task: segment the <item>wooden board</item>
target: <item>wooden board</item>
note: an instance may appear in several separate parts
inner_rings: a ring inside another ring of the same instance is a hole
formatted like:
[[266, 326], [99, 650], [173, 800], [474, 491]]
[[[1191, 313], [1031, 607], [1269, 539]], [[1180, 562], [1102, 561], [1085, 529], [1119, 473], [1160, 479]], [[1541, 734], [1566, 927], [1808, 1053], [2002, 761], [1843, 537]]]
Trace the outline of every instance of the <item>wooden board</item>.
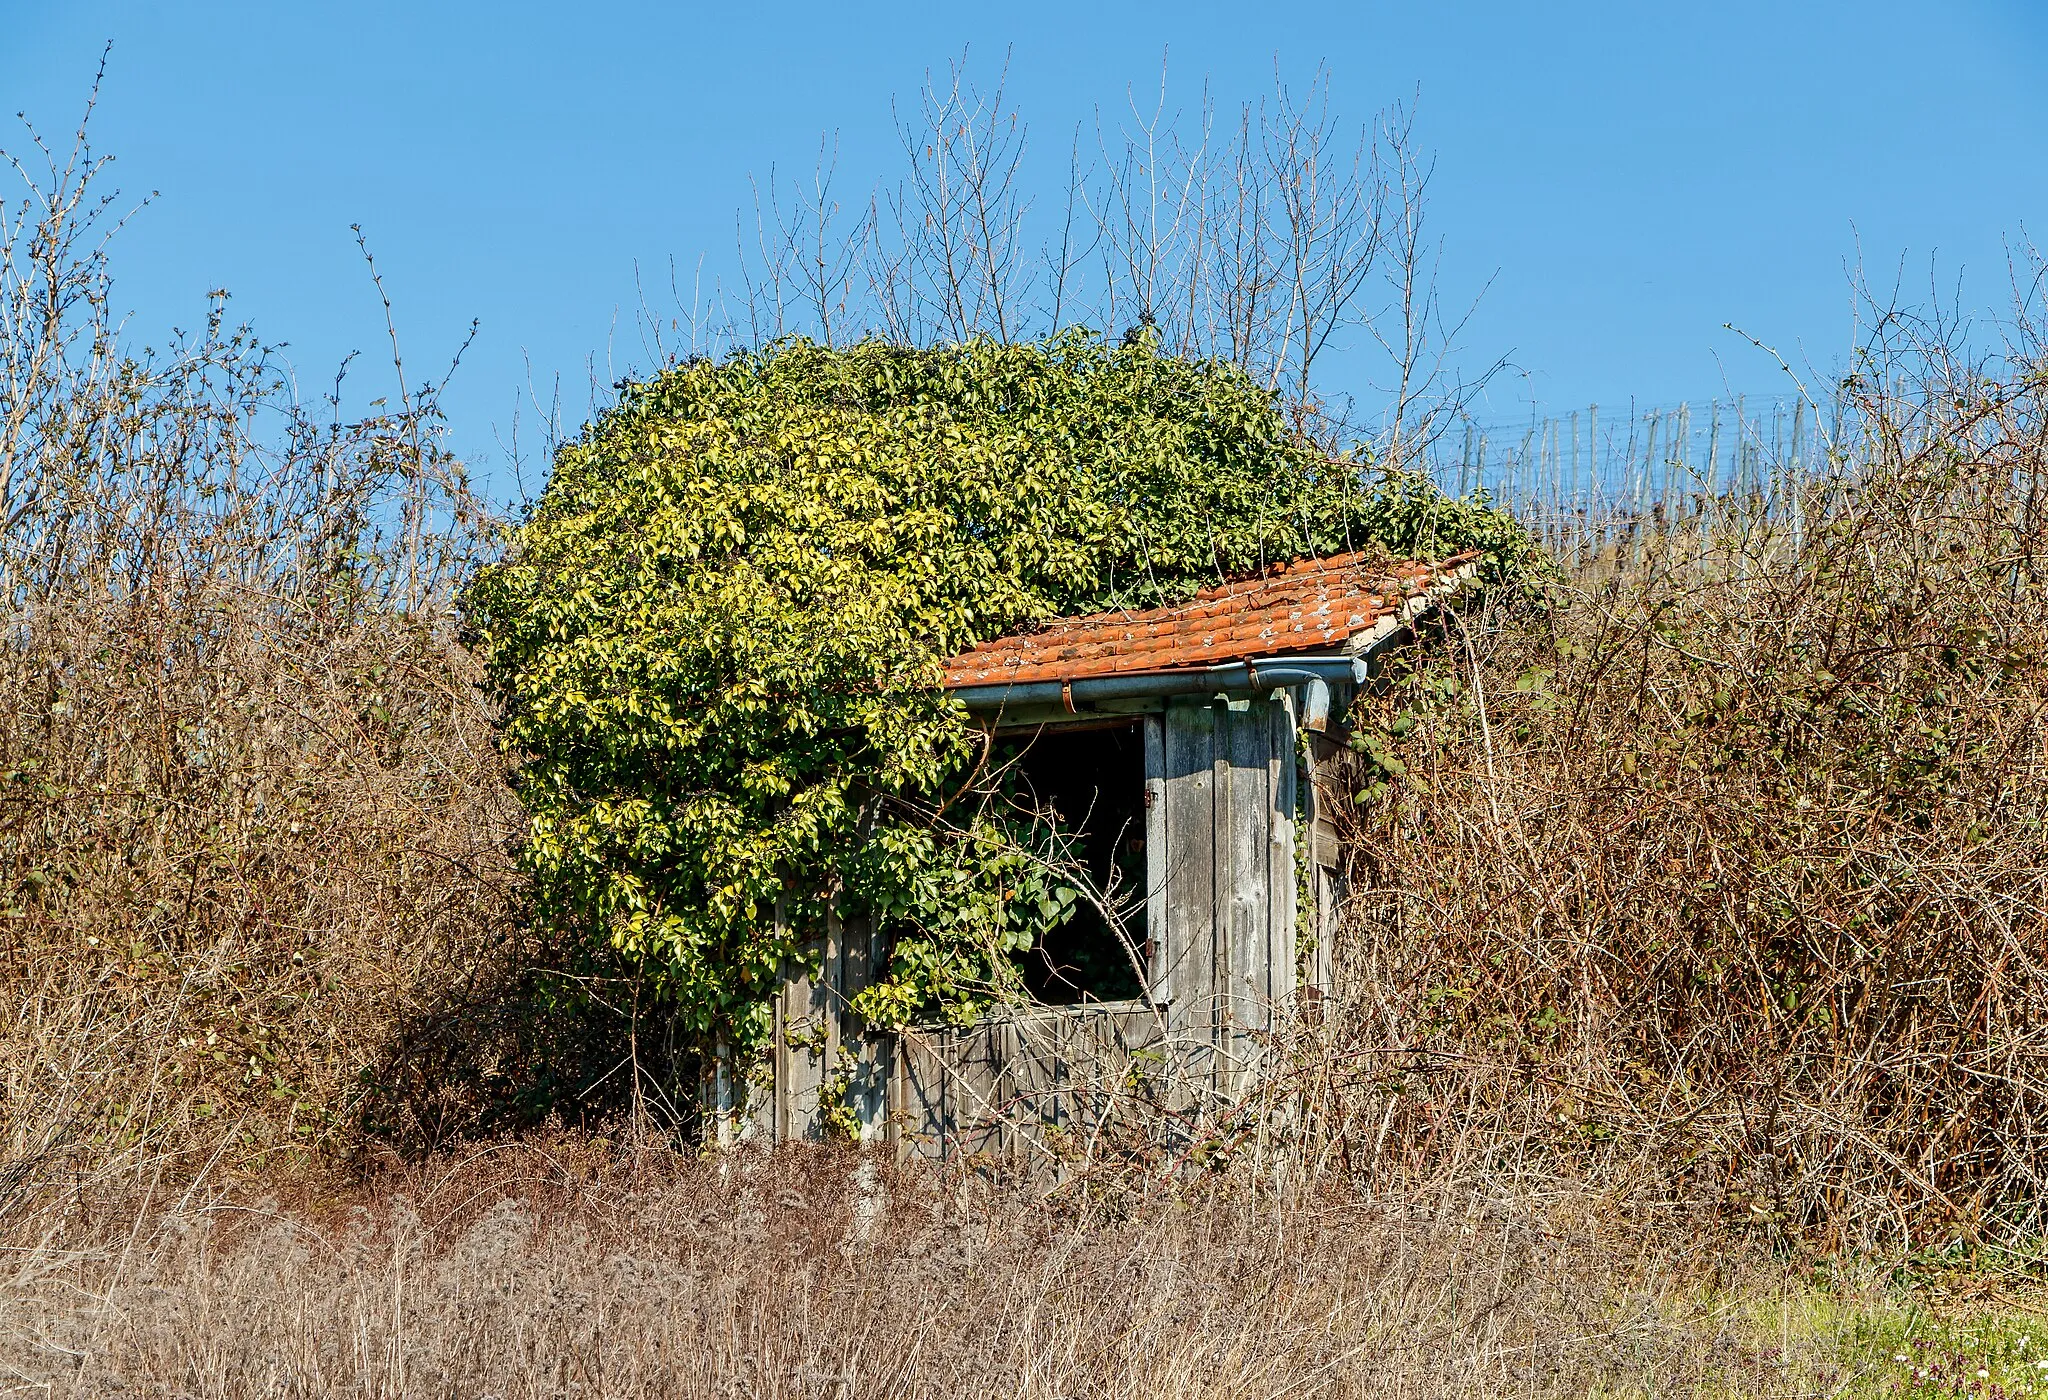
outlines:
[[1162, 851], [1165, 930], [1159, 977], [1152, 996], [1166, 1006], [1175, 1032], [1213, 1035], [1216, 1019], [1215, 995], [1220, 951], [1217, 946], [1215, 838], [1217, 708], [1205, 703], [1180, 703], [1170, 706], [1164, 718], [1163, 763], [1164, 817]]
[[864, 1141], [885, 1136], [890, 1094], [891, 1051], [885, 1039], [867, 1034], [849, 1010], [851, 1000], [874, 981], [881, 953], [866, 919], [842, 921], [833, 915], [820, 936], [806, 942], [785, 970], [781, 987], [772, 1004], [772, 1033], [766, 1063], [750, 1074], [735, 1068], [721, 1051], [706, 1090], [721, 1140], [820, 1141], [826, 1134], [826, 1114], [838, 1108], [850, 1109]]
[[1298, 895], [1296, 821], [1298, 794], [1298, 760], [1293, 692], [1277, 692], [1265, 708], [1266, 738], [1265, 763], [1266, 843], [1263, 871], [1266, 887], [1266, 936], [1263, 965], [1256, 980], [1262, 1000], [1254, 1024], [1267, 1031], [1290, 1012], [1299, 986]]
[[1092, 1139], [1118, 1123], [1136, 1124], [1144, 1117], [1144, 1065], [1155, 1062], [1164, 1027], [1157, 1011], [1134, 1002], [1039, 1009], [987, 1020], [968, 1027], [911, 1029], [895, 1038], [893, 1132], [900, 1157], [979, 1158], [1055, 1170], [1085, 1154]]
[[1200, 1074], [1204, 1055], [1209, 1086], [1227, 1092], [1239, 1084], [1257, 1050], [1257, 1040], [1291, 1004], [1297, 990], [1295, 841], [1296, 769], [1292, 707], [1284, 693], [1273, 698], [1187, 700], [1171, 703], [1162, 717], [1157, 769], [1147, 768], [1161, 795], [1152, 896], [1164, 906], [1153, 996], [1167, 1008], [1175, 1058], [1188, 1073]]

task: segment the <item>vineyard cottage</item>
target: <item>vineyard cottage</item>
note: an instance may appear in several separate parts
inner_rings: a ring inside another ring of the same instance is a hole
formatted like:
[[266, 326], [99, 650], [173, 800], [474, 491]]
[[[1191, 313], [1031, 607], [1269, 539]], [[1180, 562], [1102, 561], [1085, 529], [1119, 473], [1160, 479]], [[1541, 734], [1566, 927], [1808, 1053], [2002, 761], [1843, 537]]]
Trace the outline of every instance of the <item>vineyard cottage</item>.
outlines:
[[1331, 985], [1330, 938], [1339, 897], [1336, 842], [1324, 798], [1340, 743], [1332, 728], [1385, 649], [1406, 639], [1412, 622], [1475, 574], [1477, 555], [1396, 564], [1357, 553], [1290, 563], [1206, 589], [1181, 606], [1076, 617], [982, 644], [948, 662], [945, 681], [1037, 804], [1058, 813], [1099, 894], [1025, 956], [1025, 978], [1039, 1005], [1001, 1013], [972, 1026], [869, 1035], [845, 1008], [887, 953], [864, 926], [834, 921], [812, 952], [818, 970], [789, 977], [776, 1003], [772, 1054], [763, 1066], [718, 1065], [706, 1090], [724, 1135], [779, 1141], [820, 1137], [832, 1127], [918, 1156], [994, 1150], [1019, 1154], [1046, 1131], [1081, 1127], [1106, 1110], [1096, 1072], [1140, 1052], [1223, 1095], [1252, 1062], [1260, 1031]]

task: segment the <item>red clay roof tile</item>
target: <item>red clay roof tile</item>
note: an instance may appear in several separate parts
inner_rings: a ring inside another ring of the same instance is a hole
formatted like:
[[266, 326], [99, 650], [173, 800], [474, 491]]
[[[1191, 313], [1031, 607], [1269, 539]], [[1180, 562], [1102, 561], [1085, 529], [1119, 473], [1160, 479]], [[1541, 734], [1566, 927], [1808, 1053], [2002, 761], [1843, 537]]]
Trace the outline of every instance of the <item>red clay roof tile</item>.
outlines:
[[1185, 604], [1136, 612], [1113, 612], [1056, 620], [1041, 630], [987, 641], [947, 662], [946, 688], [1072, 680], [1096, 676], [1167, 671], [1183, 667], [1332, 649], [1399, 609], [1403, 601], [1428, 587], [1435, 575], [1474, 561], [1475, 551], [1432, 564], [1415, 560], [1383, 565], [1361, 552], [1278, 565], [1255, 576], [1207, 588]]

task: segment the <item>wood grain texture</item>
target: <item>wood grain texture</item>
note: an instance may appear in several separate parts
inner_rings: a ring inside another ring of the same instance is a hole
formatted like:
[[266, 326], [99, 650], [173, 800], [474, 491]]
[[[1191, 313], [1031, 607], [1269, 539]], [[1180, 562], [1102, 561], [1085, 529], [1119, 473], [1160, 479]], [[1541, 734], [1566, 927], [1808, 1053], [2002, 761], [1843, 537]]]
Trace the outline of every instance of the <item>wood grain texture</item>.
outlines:
[[1296, 824], [1299, 767], [1295, 741], [1296, 721], [1292, 694], [1279, 691], [1269, 706], [1268, 766], [1271, 813], [1267, 859], [1269, 886], [1266, 998], [1269, 1016], [1280, 1014], [1293, 1004], [1299, 981], [1299, 888], [1297, 876]]
[[896, 1040], [894, 1073], [902, 1117], [896, 1136], [898, 1158], [990, 1158], [1053, 1171], [1085, 1151], [1093, 1135], [1113, 1122], [1137, 1123], [1150, 1105], [1132, 1070], [1138, 1056], [1156, 1064], [1164, 1020], [1157, 1010], [1135, 1002], [1027, 1011], [956, 1029], [909, 1031]]
[[1254, 700], [1244, 708], [1219, 712], [1219, 721], [1228, 727], [1228, 743], [1219, 745], [1217, 851], [1219, 886], [1217, 905], [1222, 916], [1227, 958], [1218, 978], [1218, 1043], [1222, 1076], [1217, 1087], [1233, 1093], [1239, 1086], [1254, 1050], [1246, 1033], [1264, 1027], [1270, 914], [1269, 840], [1271, 809], [1269, 778], [1270, 729], [1264, 703]]
[[1167, 945], [1167, 833], [1165, 721], [1163, 715], [1147, 716], [1143, 721], [1146, 866], [1145, 925], [1148, 952], [1147, 996], [1156, 1003], [1165, 1004], [1169, 999]]
[[1165, 981], [1169, 1023], [1178, 1034], [1212, 1037], [1215, 1031], [1218, 952], [1216, 908], [1215, 818], [1216, 710], [1204, 702], [1171, 705], [1164, 718], [1165, 779]]

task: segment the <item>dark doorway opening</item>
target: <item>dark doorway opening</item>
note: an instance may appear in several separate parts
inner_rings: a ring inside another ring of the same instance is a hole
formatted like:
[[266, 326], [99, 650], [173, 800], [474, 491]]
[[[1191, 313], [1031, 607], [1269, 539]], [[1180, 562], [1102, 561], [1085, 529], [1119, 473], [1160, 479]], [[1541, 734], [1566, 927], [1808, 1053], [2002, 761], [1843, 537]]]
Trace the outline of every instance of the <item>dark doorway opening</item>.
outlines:
[[1048, 729], [1000, 738], [999, 755], [1016, 763], [1025, 801], [1057, 814], [1061, 827], [1074, 837], [1074, 855], [1122, 928], [1122, 935], [1091, 901], [1078, 901], [1071, 916], [1021, 957], [1026, 986], [1037, 999], [1048, 1004], [1136, 1000], [1145, 994], [1145, 979], [1134, 964], [1149, 966], [1150, 951], [1145, 924], [1145, 765], [1142, 721]]

